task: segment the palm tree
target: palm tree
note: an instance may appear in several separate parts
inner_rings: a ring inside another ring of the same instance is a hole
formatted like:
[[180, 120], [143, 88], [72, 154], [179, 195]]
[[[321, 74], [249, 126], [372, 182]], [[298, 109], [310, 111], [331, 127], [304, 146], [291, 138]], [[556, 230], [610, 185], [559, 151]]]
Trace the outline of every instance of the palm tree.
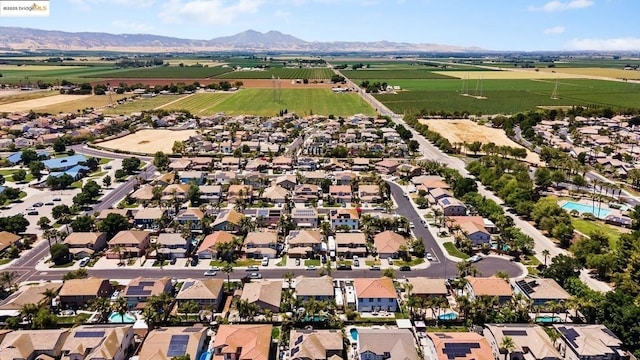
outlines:
[[56, 298], [58, 294], [58, 292], [54, 289], [49, 288], [47, 289], [41, 293], [45, 298], [48, 305], [51, 306], [52, 302], [52, 300]]
[[149, 331], [153, 330], [154, 326], [160, 321], [160, 315], [159, 313], [154, 307], [149, 304], [148, 304], [144, 307], [143, 311], [143, 315]]
[[103, 323], [107, 323], [109, 315], [112, 310], [111, 301], [107, 298], [102, 297], [98, 297], [91, 301], [89, 308], [91, 310], [97, 312], [101, 315], [101, 320]]
[[160, 250], [162, 248], [161, 244], [156, 241], [156, 242], [151, 243], [148, 248], [148, 255], [150, 255], [154, 253], [156, 260], [159, 264], [161, 271], [163, 267], [164, 260], [162, 256], [159, 252], [159, 248]]
[[18, 275], [19, 274], [15, 271], [3, 271], [0, 275], [0, 280], [4, 286], [5, 284], [7, 288], [11, 288], [13, 286], [13, 282]]
[[122, 260], [123, 248], [120, 246], [119, 245], [115, 245], [115, 246], [111, 248], [111, 251], [117, 253], [118, 255], [119, 261], [118, 265], [122, 264]]
[[121, 317], [121, 322], [124, 323], [124, 316], [127, 312], [128, 310], [128, 305], [127, 300], [123, 297], [118, 297], [116, 301], [112, 304], [112, 308], [114, 312], [117, 312]]
[[227, 291], [231, 291], [230, 277], [230, 273], [231, 273], [235, 270], [230, 262], [225, 262], [224, 266], [222, 267], [221, 271], [227, 275]]
[[542, 254], [544, 258], [544, 263], [545, 269], [547, 266], [547, 258], [549, 257], [550, 253], [548, 249], [544, 249], [542, 252]]
[[21, 317], [26, 318], [30, 326], [32, 325], [33, 317], [38, 313], [41, 308], [39, 304], [28, 303], [21, 306], [20, 313]]
[[513, 339], [509, 336], [505, 336], [502, 340], [500, 346], [501, 350], [505, 350], [505, 360], [507, 360], [508, 355], [515, 349], [515, 344]]
[[292, 288], [292, 282], [294, 275], [292, 272], [286, 272], [283, 277], [287, 282], [289, 290], [290, 289]]

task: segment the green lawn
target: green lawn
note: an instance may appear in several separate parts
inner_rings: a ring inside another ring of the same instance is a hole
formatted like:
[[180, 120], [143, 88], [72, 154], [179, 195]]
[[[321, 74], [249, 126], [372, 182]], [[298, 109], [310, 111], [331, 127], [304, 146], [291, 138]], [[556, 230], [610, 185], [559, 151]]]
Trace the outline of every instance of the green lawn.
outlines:
[[277, 264], [276, 262], [276, 266], [281, 267], [286, 265], [287, 264], [287, 260], [288, 258], [286, 254], [285, 254]]
[[304, 261], [304, 265], [307, 266], [320, 266], [321, 263], [319, 259], [308, 259]]
[[461, 258], [462, 259], [466, 259], [470, 256], [458, 250], [452, 242], [445, 242], [443, 245], [444, 247], [450, 255]]
[[[247, 259], [245, 260], [237, 260], [231, 264], [234, 267], [243, 267], [256, 265], [256, 266], [261, 264], [261, 260]], [[210, 260], [210, 266], [213, 266], [224, 267], [226, 263], [225, 261], [216, 260], [212, 260], [211, 262]]]
[[374, 115], [375, 111], [356, 94], [335, 94], [329, 89], [282, 89], [279, 96], [281, 100], [279, 102], [274, 99], [273, 91], [269, 89], [242, 89], [233, 94], [219, 93], [197, 94], [166, 107], [167, 110], [172, 109], [178, 110], [180, 109], [189, 110], [192, 114], [201, 116], [224, 112], [230, 115], [252, 114], [262, 116], [273, 116], [284, 109], [302, 116], [314, 114], [342, 116], [348, 116], [359, 113]]
[[591, 221], [583, 219], [572, 218], [571, 222], [575, 229], [584, 234], [588, 235], [595, 231], [599, 231], [605, 234], [609, 239], [609, 246], [611, 250], [615, 250], [621, 233], [619, 229], [613, 226], [606, 224], [601, 221]]
[[381, 261], [379, 260], [366, 260], [365, 263], [368, 266], [381, 265]]
[[424, 263], [424, 258], [415, 258], [409, 261], [398, 261], [394, 263], [399, 266], [413, 266], [418, 265]]

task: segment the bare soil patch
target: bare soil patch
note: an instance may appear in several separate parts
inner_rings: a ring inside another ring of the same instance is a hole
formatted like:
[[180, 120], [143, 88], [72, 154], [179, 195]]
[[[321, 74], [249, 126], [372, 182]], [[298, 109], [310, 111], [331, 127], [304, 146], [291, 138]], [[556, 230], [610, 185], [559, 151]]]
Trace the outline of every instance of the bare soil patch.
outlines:
[[92, 96], [90, 95], [55, 95], [46, 97], [0, 105], [0, 112], [18, 112], [29, 111], [33, 109], [41, 108], [55, 105], [68, 102], [84, 99]]
[[103, 142], [97, 145], [108, 149], [153, 154], [158, 151], [162, 151], [168, 154], [172, 153], [172, 148], [175, 141], [183, 141], [197, 134], [196, 130], [183, 130], [175, 131], [163, 129], [151, 129], [147, 130], [142, 130], [124, 137]]

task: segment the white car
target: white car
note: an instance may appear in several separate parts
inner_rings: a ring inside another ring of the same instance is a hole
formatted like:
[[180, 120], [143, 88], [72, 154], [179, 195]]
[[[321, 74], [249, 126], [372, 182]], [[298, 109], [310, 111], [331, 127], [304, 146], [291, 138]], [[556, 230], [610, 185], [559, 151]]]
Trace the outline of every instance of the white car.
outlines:
[[310, 265], [306, 267], [306, 270], [315, 270], [318, 268], [314, 265]]
[[477, 254], [468, 259], [469, 262], [473, 263], [481, 261], [484, 258], [481, 255]]
[[84, 258], [80, 260], [79, 265], [80, 267], [84, 267], [87, 266], [91, 259], [88, 257], [84, 257]]
[[425, 256], [425, 258], [429, 261], [433, 261], [434, 259], [431, 253], [429, 252], [427, 252]]
[[207, 270], [204, 274], [204, 276], [215, 276], [217, 275], [217, 271], [213, 270], [214, 269], [211, 269]]

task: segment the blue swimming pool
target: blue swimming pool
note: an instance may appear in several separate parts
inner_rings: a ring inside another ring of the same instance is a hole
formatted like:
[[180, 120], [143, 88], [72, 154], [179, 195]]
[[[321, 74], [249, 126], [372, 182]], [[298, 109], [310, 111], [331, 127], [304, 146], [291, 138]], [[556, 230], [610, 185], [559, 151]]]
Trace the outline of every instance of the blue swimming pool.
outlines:
[[598, 205], [596, 203], [595, 207], [591, 205], [586, 205], [579, 203], [568, 201], [562, 205], [562, 208], [568, 211], [576, 210], [580, 213], [590, 213], [601, 219], [603, 219], [613, 212], [609, 209], [602, 208], [598, 209]]
[[561, 319], [559, 317], [555, 316], [554, 317], [548, 316], [538, 316], [537, 318], [536, 316], [535, 322], [540, 323], [557, 323], [561, 322]]
[[452, 312], [451, 313], [447, 313], [439, 315], [438, 318], [440, 320], [453, 320], [457, 319], [457, 314]]
[[353, 328], [350, 329], [350, 334], [353, 341], [357, 341], [358, 339], [358, 333], [357, 329]]
[[122, 317], [119, 313], [115, 312], [112, 312], [109, 316], [108, 320], [110, 324], [111, 323], [134, 323], [137, 319], [129, 313], [125, 313]]

